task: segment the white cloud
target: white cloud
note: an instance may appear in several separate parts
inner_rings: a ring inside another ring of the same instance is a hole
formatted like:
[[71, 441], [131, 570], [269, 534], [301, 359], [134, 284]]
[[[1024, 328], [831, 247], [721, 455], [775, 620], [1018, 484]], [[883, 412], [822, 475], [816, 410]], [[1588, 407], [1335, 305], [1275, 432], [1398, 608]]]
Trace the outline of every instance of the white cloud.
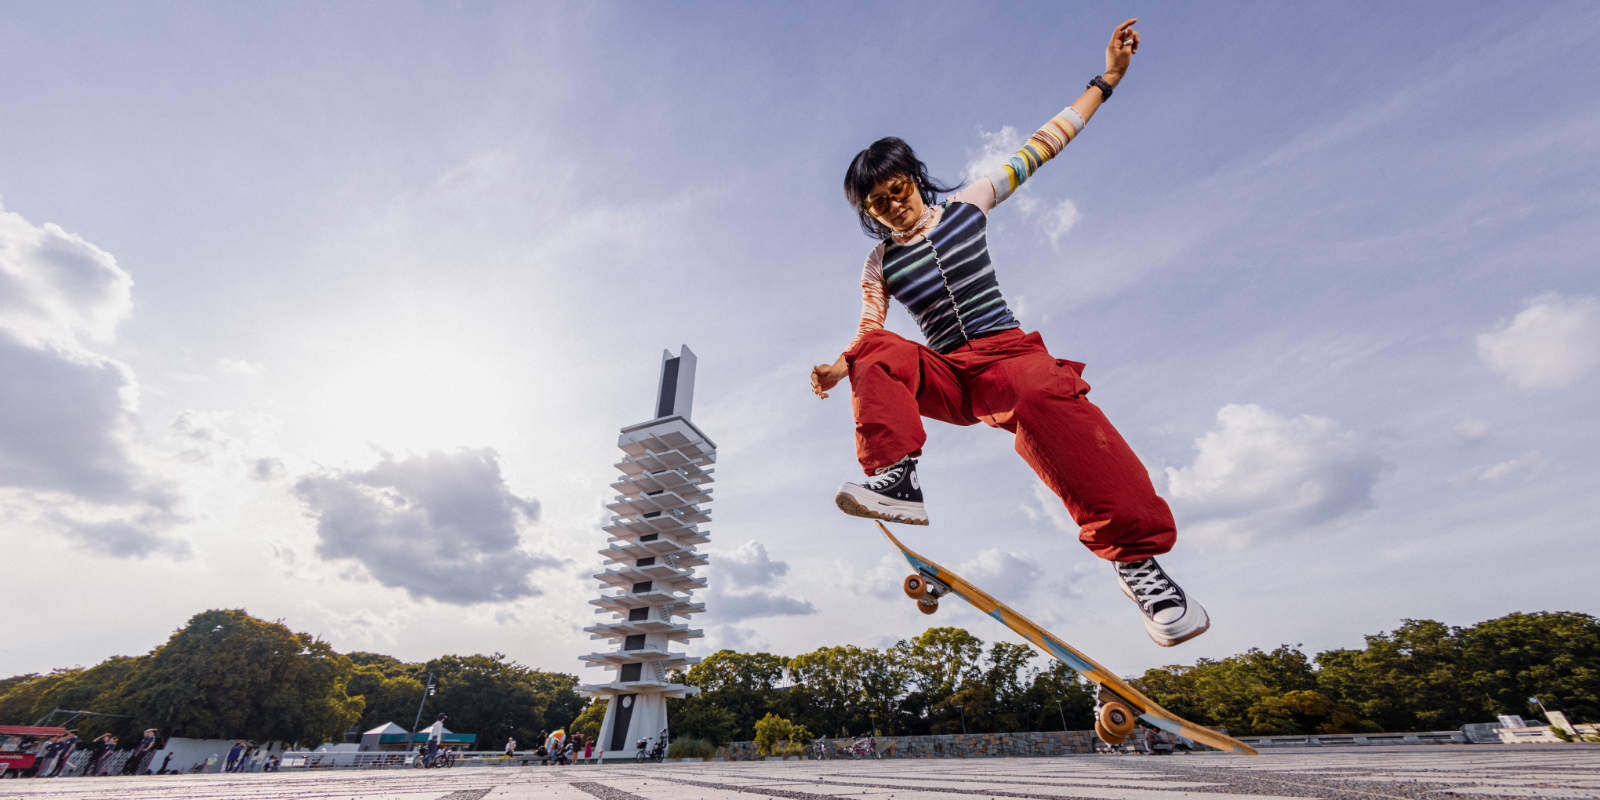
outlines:
[[189, 553], [188, 544], [168, 534], [182, 519], [175, 490], [152, 474], [135, 454], [137, 384], [129, 367], [87, 349], [83, 341], [112, 342], [118, 324], [131, 313], [131, 279], [110, 254], [51, 223], [36, 227], [18, 214], [0, 209], [0, 409], [0, 491], [28, 510], [23, 517], [59, 531], [94, 552], [118, 557]]
[[113, 341], [116, 327], [131, 314], [131, 278], [108, 253], [52, 223], [35, 226], [20, 215], [0, 208], [0, 330], [8, 331], [25, 344], [33, 347], [80, 348], [80, 338], [98, 342]]
[[249, 378], [257, 378], [263, 376], [267, 370], [261, 364], [241, 359], [222, 358], [217, 361], [217, 368], [225, 374]]
[[1600, 363], [1600, 299], [1593, 297], [1564, 298], [1551, 292], [1536, 298], [1509, 323], [1476, 338], [1477, 352], [1482, 363], [1505, 377], [1517, 387], [1530, 391], [1562, 388], [1581, 378]]
[[1026, 589], [1036, 583], [1042, 572], [1035, 560], [1025, 555], [996, 548], [992, 548], [980, 552], [976, 557], [963, 563], [956, 569], [957, 573], [979, 587], [987, 586], [997, 588], [1009, 587]]
[[1523, 455], [1500, 463], [1474, 467], [1452, 476], [1450, 482], [1459, 485], [1475, 482], [1495, 482], [1521, 471], [1528, 470], [1527, 478], [1531, 478], [1536, 475], [1550, 462], [1537, 451], [1531, 451]]
[[815, 614], [816, 610], [810, 601], [793, 595], [777, 585], [789, 570], [788, 562], [771, 559], [764, 545], [757, 541], [750, 541], [730, 552], [716, 553], [709, 565], [714, 568], [708, 582], [708, 611], [715, 613], [718, 619], [728, 622], [767, 616], [801, 616]]
[[1062, 200], [1058, 206], [1045, 215], [1040, 222], [1042, 228], [1051, 241], [1052, 246], [1057, 245], [1059, 239], [1067, 234], [1081, 218], [1081, 214], [1076, 206], [1071, 200]]
[[964, 167], [961, 178], [964, 183], [970, 183], [985, 176], [1006, 162], [1024, 144], [1024, 139], [1014, 126], [1004, 126], [997, 132], [980, 131], [979, 135], [983, 143], [977, 152]]
[[1041, 481], [1036, 480], [1033, 486], [1033, 494], [1037, 507], [1032, 504], [1024, 503], [1022, 507], [1023, 512], [1032, 520], [1047, 519], [1057, 530], [1075, 537], [1080, 533], [1081, 528], [1072, 518], [1062, 501]]
[[1459, 435], [1470, 441], [1480, 440], [1488, 435], [1491, 430], [1491, 425], [1485, 421], [1468, 414], [1454, 427], [1454, 431]]
[[382, 585], [403, 589], [412, 596], [460, 605], [511, 600], [542, 593], [530, 582], [533, 571], [561, 564], [558, 559], [532, 554], [522, 548], [518, 522], [538, 520], [539, 502], [514, 495], [506, 486], [495, 450], [463, 448], [451, 454], [437, 451], [396, 460], [388, 454], [366, 471], [331, 471], [299, 479], [293, 491], [317, 521], [318, 554], [325, 559], [351, 559]]
[[1186, 532], [1238, 545], [1257, 536], [1287, 535], [1374, 507], [1372, 493], [1383, 464], [1359, 435], [1341, 431], [1332, 419], [1307, 415], [1291, 419], [1255, 404], [1229, 404], [1217, 412], [1217, 427], [1196, 439], [1197, 457], [1188, 467], [1166, 469], [1170, 496], [1186, 527]]

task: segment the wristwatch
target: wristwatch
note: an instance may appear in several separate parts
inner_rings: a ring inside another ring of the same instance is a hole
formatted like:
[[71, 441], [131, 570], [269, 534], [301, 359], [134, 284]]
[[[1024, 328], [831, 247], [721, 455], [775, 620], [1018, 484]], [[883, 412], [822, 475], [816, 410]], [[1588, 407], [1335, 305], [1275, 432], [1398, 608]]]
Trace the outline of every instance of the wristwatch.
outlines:
[[1103, 100], [1109, 100], [1112, 95], [1113, 89], [1102, 77], [1098, 75], [1093, 77], [1086, 88], [1091, 87], [1096, 87], [1100, 89], [1103, 95]]

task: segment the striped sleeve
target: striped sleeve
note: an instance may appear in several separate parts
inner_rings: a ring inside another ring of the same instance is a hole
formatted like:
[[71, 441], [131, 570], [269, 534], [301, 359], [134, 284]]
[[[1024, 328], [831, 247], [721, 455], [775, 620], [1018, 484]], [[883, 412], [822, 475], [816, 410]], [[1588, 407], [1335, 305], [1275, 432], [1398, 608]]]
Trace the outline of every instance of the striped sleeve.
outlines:
[[868, 256], [864, 265], [861, 279], [862, 307], [857, 333], [846, 348], [846, 352], [852, 349], [866, 333], [883, 328], [888, 309], [889, 297], [882, 269], [884, 246], [881, 242]]
[[1031, 136], [1027, 142], [1007, 161], [987, 176], [994, 187], [996, 205], [1003, 201], [1025, 182], [1041, 165], [1056, 156], [1084, 127], [1085, 121], [1075, 108], [1068, 106]]

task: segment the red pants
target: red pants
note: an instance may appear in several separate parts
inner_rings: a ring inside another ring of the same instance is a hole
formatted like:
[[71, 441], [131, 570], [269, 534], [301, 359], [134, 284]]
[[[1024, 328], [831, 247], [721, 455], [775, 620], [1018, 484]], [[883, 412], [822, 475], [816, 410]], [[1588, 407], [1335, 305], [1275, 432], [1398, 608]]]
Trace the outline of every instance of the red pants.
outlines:
[[1052, 358], [1038, 334], [1012, 330], [978, 339], [945, 356], [884, 329], [868, 333], [847, 354], [859, 460], [868, 475], [909, 455], [919, 456], [926, 437], [920, 416], [964, 426], [982, 422], [1014, 433], [1016, 450], [1059, 497], [1080, 527], [1079, 539], [1100, 558], [1115, 561], [1134, 561], [1168, 552], [1176, 540], [1175, 522], [1165, 501], [1157, 495], [1143, 465], [1100, 410], [1084, 397], [1091, 388], [1081, 377], [1082, 364]]

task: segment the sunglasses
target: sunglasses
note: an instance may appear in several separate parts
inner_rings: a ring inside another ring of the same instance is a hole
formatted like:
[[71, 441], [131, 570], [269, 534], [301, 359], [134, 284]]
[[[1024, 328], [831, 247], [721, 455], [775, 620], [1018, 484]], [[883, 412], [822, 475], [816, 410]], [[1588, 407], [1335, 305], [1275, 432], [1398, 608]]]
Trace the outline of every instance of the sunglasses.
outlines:
[[880, 217], [888, 212], [891, 202], [899, 202], [903, 204], [911, 196], [917, 185], [912, 181], [903, 181], [888, 186], [885, 194], [868, 197], [863, 206], [873, 217]]

